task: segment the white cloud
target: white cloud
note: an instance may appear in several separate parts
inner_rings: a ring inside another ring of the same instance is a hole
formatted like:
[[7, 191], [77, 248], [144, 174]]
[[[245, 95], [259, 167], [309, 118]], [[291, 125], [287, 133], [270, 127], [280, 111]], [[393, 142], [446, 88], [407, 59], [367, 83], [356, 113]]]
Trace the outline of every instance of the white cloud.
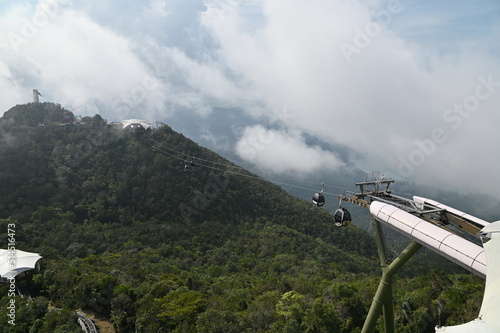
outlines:
[[318, 146], [308, 146], [305, 141], [304, 137], [297, 131], [290, 132], [266, 129], [259, 125], [245, 128], [242, 136], [236, 145], [236, 151], [239, 156], [245, 160], [254, 163], [269, 172], [276, 173], [284, 173], [290, 171], [304, 173], [312, 172], [326, 168], [335, 170], [344, 164], [332, 153], [324, 150]]
[[[495, 90], [457, 127], [444, 115], [474, 93], [480, 76], [500, 82], [498, 38], [500, 33], [499, 6], [496, 1], [486, 1], [473, 10], [468, 2], [446, 1], [437, 5], [434, 1], [409, 2], [397, 10], [388, 6], [399, 2], [320, 0], [303, 1], [265, 0], [238, 1], [228, 0], [154, 0], [123, 5], [121, 1], [107, 0], [96, 5], [90, 2], [78, 3], [48, 0], [58, 3], [58, 7], [45, 23], [38, 18], [38, 28], [29, 34], [26, 21], [33, 23], [36, 7], [23, 4], [10, 4], [0, 15], [0, 29], [8, 33], [0, 38], [0, 90], [9, 92], [0, 102], [0, 110], [4, 111], [16, 104], [31, 101], [31, 88], [38, 88], [47, 99], [72, 107], [87, 104], [89, 113], [103, 111], [110, 118], [137, 118], [167, 120], [183, 117], [182, 124], [194, 123], [199, 128], [204, 120], [215, 119], [214, 107], [244, 110], [252, 121], [236, 146], [242, 156], [265, 168], [270, 168], [278, 160], [288, 161], [286, 168], [303, 170], [311, 167], [293, 157], [300, 155], [335, 166], [336, 157], [315, 146], [308, 147], [305, 136], [355, 151], [344, 156], [362, 156], [363, 160], [356, 160], [363, 168], [381, 170], [387, 174], [398, 175], [402, 159], [416, 158], [419, 148], [417, 143], [429, 139], [436, 128], [442, 129], [447, 136], [413, 171], [408, 179], [434, 184], [442, 183], [452, 187], [459, 179], [464, 188], [480, 191], [487, 188], [500, 164], [494, 143], [500, 139], [496, 126], [499, 122], [500, 87], [494, 86]], [[274, 140], [249, 159], [248, 139], [259, 135], [258, 130], [274, 136]], [[23, 31], [30, 36], [14, 51], [7, 36], [15, 34], [23, 37]], [[479, 172], [470, 174], [470, 156], [483, 162]], [[209, 133], [205, 130], [199, 135], [225, 143], [223, 133]], [[278, 124], [288, 131], [263, 129]], [[378, 27], [376, 19], [388, 13]], [[346, 52], [345, 45], [350, 45], [352, 53]], [[278, 142], [288, 149], [279, 149]]]
[[[482, 172], [470, 175], [468, 179], [457, 178], [470, 171], [467, 149], [472, 145], [479, 148], [476, 152], [498, 168], [500, 164], [500, 156], [494, 156], [484, 148], [482, 132], [470, 132], [449, 130], [450, 123], [443, 120], [445, 111], [474, 92], [479, 76], [493, 75], [494, 81], [500, 81], [500, 66], [492, 48], [487, 47], [468, 49], [458, 46], [453, 52], [447, 51], [444, 55], [423, 45], [406, 41], [388, 26], [381, 26], [377, 33], [369, 30], [372, 25], [369, 9], [355, 2], [349, 3], [338, 1], [287, 2], [286, 6], [280, 0], [268, 0], [261, 5], [266, 24], [256, 31], [247, 31], [235, 9], [221, 13], [221, 9], [210, 8], [203, 17], [203, 22], [220, 44], [220, 61], [225, 63], [255, 90], [268, 107], [266, 112], [273, 112], [273, 105], [286, 105], [297, 116], [287, 122], [289, 127], [320, 138], [324, 141], [343, 144], [365, 156], [365, 163], [377, 170], [397, 175], [401, 157], [406, 158], [417, 148], [414, 141], [428, 138], [436, 127], [442, 127], [451, 137], [446, 143], [437, 145], [435, 153], [425, 157], [425, 162], [415, 166], [409, 178], [432, 184], [443, 179], [441, 174], [446, 172], [448, 185], [459, 181], [467, 187], [487, 183], [488, 179]], [[495, 128], [498, 121], [495, 110], [499, 107], [500, 91], [500, 87], [476, 110], [483, 115], [465, 120], [471, 128], [479, 128], [499, 139]], [[348, 60], [339, 47], [344, 42], [356, 47], [359, 52], [351, 54]], [[446, 152], [460, 153], [453, 161], [440, 158]], [[254, 161], [261, 166], [266, 163], [263, 157]], [[393, 16], [405, 15], [404, 9]], [[358, 31], [364, 31], [364, 38]]]
[[[124, 37], [97, 24], [84, 14], [66, 7], [60, 7], [45, 21], [35, 19], [43, 4], [30, 11], [25, 7], [22, 14], [17, 7], [1, 19], [3, 25], [7, 22], [17, 22], [13, 27], [21, 26], [20, 30], [13, 28], [7, 33], [16, 37], [19, 42], [11, 49], [3, 43], [2, 53], [5, 66], [11, 71], [15, 70], [19, 78], [28, 78], [30, 82], [14, 82], [13, 88], [19, 98], [23, 89], [24, 98], [13, 104], [30, 101], [31, 91], [26, 86], [39, 89], [47, 100], [53, 100], [67, 107], [74, 107], [86, 103], [95, 112], [100, 112], [94, 106], [106, 107], [110, 114], [120, 118], [124, 112], [126, 118], [134, 114], [134, 108], [148, 108], [155, 112], [155, 108], [164, 107], [156, 102], [165, 99], [157, 89], [160, 84], [148, 71], [148, 69], [133, 52], [134, 45]], [[2, 101], [4, 111], [13, 105], [12, 101]], [[25, 33], [30, 25], [36, 28], [29, 34]]]
[[163, 80], [172, 84], [172, 88], [171, 99], [175, 101], [177, 105], [195, 110], [200, 115], [205, 115], [211, 111], [213, 106], [217, 106], [222, 107], [228, 105], [232, 106], [249, 101], [252, 96], [236, 83], [228, 78], [225, 74], [223, 64], [207, 59], [203, 61], [191, 58], [183, 51], [174, 47], [163, 47], [160, 54], [153, 61], [156, 63], [155, 70], [156, 75]]

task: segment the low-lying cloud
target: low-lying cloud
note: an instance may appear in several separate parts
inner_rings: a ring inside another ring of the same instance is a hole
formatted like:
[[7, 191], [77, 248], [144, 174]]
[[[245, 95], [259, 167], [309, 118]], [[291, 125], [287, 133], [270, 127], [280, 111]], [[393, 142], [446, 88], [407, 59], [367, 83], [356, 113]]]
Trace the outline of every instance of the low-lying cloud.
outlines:
[[331, 152], [323, 150], [320, 146], [307, 145], [304, 137], [297, 131], [290, 132], [282, 130], [273, 130], [258, 126], [247, 127], [236, 145], [236, 152], [244, 160], [254, 163], [267, 172], [274, 173], [283, 173], [290, 172], [308, 173], [320, 171], [326, 167], [334, 169], [345, 164]]

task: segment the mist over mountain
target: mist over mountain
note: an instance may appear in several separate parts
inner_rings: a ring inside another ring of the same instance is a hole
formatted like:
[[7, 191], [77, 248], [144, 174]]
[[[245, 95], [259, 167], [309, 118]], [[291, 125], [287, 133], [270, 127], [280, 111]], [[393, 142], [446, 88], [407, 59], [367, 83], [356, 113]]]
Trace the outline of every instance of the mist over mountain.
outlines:
[[[349, 227], [337, 228], [331, 213], [336, 207], [333, 191], [324, 210], [314, 207], [310, 201], [309, 185], [300, 194], [295, 186], [283, 186], [287, 191], [189, 139], [166, 124], [156, 129], [125, 129], [119, 124], [110, 124], [99, 115], [79, 117], [55, 103], [31, 103], [10, 108], [0, 120], [0, 228], [5, 235], [8, 225], [16, 224], [16, 248], [42, 254], [40, 268], [19, 277], [34, 299], [16, 297], [16, 326], [12, 327], [5, 316], [0, 316], [0, 326], [3, 332], [80, 332], [74, 311], [80, 309], [94, 314], [120, 332], [359, 332], [371, 303], [380, 274], [377, 252], [373, 238], [360, 222], [369, 219], [365, 212], [353, 210], [356, 221]], [[430, 331], [437, 323], [451, 325], [476, 318], [485, 282], [450, 265], [415, 259], [414, 264], [396, 281], [395, 292], [396, 325], [398, 332]], [[347, 169], [333, 174], [318, 174], [318, 178], [333, 179], [337, 185], [348, 185], [364, 172]], [[9, 302], [8, 285], [0, 285], [0, 307], [5, 308]], [[288, 178], [285, 184], [296, 185]]]
[[[224, 148], [257, 168], [286, 172], [320, 171], [327, 163], [331, 169], [354, 165], [367, 171], [382, 170], [390, 177], [462, 193], [484, 193], [499, 198], [494, 180], [500, 165], [497, 151], [500, 93], [500, 2], [495, 0], [473, 1], [364, 1], [318, 0], [314, 2], [271, 0], [163, 0], [82, 2], [63, 0], [0, 1], [0, 67], [1, 113], [16, 104], [26, 103], [33, 87], [41, 90], [43, 101], [56, 101], [78, 114], [92, 117], [97, 114], [110, 121], [135, 118], [162, 121], [204, 146]], [[476, 173], [473, 161], [486, 161]]]

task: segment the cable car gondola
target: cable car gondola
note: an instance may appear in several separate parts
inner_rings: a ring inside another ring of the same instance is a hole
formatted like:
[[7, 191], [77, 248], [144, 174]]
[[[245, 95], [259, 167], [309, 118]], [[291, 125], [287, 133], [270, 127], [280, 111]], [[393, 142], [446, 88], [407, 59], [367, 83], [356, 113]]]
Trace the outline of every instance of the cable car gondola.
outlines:
[[325, 198], [322, 193], [315, 193], [312, 198], [312, 200], [315, 206], [320, 207], [324, 205], [325, 203]]
[[194, 161], [194, 159], [190, 159], [192, 160], [190, 162], [186, 161], [184, 167], [184, 172], [188, 172], [190, 169], [196, 165]]
[[323, 193], [324, 189], [324, 182], [321, 183], [322, 186], [322, 190], [319, 192], [314, 194], [312, 198], [312, 200], [315, 206], [320, 207], [324, 205], [325, 203], [325, 198], [322, 193]]
[[348, 226], [351, 222], [351, 215], [349, 211], [345, 208], [341, 207], [334, 212], [335, 225], [340, 227], [343, 226]]

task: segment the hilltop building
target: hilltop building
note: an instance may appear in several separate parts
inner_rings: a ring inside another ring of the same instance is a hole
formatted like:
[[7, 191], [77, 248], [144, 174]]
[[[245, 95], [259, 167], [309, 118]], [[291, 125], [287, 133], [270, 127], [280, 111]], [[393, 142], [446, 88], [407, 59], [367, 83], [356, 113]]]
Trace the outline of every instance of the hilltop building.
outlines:
[[129, 119], [127, 120], [123, 120], [118, 123], [120, 125], [121, 123], [122, 128], [125, 130], [139, 130], [137, 129], [149, 130], [151, 127], [150, 123], [146, 122], [145, 120], [133, 119]]

